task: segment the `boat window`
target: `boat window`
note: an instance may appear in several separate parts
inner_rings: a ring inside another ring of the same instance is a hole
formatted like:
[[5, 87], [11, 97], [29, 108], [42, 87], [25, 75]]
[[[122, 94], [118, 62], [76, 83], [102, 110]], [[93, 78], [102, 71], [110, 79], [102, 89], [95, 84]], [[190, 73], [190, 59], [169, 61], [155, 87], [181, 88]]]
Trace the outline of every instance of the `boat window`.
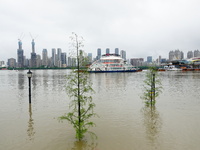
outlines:
[[116, 59], [109, 59], [105, 60], [101, 60], [102, 63], [120, 63], [120, 60]]

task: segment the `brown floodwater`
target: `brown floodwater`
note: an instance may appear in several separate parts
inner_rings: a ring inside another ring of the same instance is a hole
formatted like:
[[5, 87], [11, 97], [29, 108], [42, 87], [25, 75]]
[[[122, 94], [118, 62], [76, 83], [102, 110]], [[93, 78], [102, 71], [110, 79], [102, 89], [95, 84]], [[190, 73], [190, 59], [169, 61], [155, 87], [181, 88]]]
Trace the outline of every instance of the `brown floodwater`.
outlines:
[[90, 78], [93, 83], [93, 88], [96, 92], [93, 96], [93, 100], [96, 105], [95, 110], [99, 117], [93, 119], [97, 126], [90, 129], [97, 135], [97, 139], [93, 139], [87, 134], [84, 142], [78, 142], [75, 138], [75, 132], [72, 126], [66, 121], [60, 122], [58, 118], [69, 111], [69, 104], [70, 100], [67, 95], [65, 90], [66, 84], [66, 76], [71, 70], [32, 70], [33, 74], [32, 80], [32, 104], [29, 106], [28, 87], [28, 79], [26, 75], [27, 71], [1, 70], [0, 76], [0, 150], [79, 150], [200, 150], [200, 72], [159, 72], [162, 81], [163, 89], [163, 93], [158, 97], [155, 107], [146, 107], [140, 97], [142, 96], [143, 81], [145, 77], [145, 72], [131, 73], [126, 73], [90, 74]]

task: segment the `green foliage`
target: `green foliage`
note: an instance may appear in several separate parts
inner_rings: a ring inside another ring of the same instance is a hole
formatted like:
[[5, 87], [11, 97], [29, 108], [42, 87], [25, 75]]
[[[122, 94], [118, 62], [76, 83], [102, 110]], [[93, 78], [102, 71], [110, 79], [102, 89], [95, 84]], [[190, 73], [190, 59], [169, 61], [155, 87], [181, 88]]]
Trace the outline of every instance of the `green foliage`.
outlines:
[[160, 81], [159, 76], [156, 68], [154, 67], [150, 67], [146, 74], [146, 77], [144, 81], [144, 87], [143, 85], [144, 91], [144, 95], [143, 93], [142, 99], [144, 99], [146, 104], [149, 105], [149, 104], [154, 105], [155, 105], [156, 101], [155, 98], [159, 96], [159, 95], [162, 91], [162, 87], [161, 80]]
[[76, 54], [77, 62], [77, 69], [74, 69], [67, 77], [67, 85], [66, 90], [68, 95], [72, 100], [69, 106], [71, 110], [72, 111], [65, 115], [60, 117], [61, 120], [68, 120], [73, 126], [76, 132], [76, 137], [79, 141], [83, 139], [85, 134], [86, 133], [90, 133], [93, 135], [94, 133], [88, 131], [89, 128], [95, 126], [95, 123], [89, 120], [93, 117], [97, 115], [94, 113], [94, 109], [95, 105], [92, 100], [92, 96], [89, 94], [93, 94], [94, 92], [91, 81], [89, 79], [88, 72], [84, 70], [80, 69], [80, 66], [84, 64], [85, 60], [83, 56], [83, 51], [81, 50], [80, 52], [80, 47], [82, 47], [82, 43], [78, 39], [78, 37], [75, 33], [74, 38], [72, 38], [73, 47], [74, 46], [77, 52]]

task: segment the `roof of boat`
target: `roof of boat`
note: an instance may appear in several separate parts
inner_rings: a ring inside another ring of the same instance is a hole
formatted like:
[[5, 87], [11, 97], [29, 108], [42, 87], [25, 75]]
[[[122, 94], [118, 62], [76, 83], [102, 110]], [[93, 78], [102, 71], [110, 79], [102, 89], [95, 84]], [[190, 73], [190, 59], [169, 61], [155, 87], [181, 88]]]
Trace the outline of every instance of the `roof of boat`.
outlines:
[[103, 60], [110, 59], [108, 60], [113, 59], [123, 59], [119, 56], [121, 55], [115, 54], [104, 54], [103, 56], [102, 54], [101, 60]]

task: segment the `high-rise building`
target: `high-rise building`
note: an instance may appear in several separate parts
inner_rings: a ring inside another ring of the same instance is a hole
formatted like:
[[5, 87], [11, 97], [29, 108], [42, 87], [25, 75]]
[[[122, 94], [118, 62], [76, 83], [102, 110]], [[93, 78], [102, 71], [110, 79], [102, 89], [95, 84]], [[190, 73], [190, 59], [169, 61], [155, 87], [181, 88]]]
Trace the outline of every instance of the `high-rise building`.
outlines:
[[101, 48], [98, 48], [97, 51], [97, 55], [96, 59], [99, 60], [101, 57]]
[[62, 65], [65, 65], [66, 67], [67, 63], [67, 57], [65, 52], [63, 53], [61, 53], [61, 59]]
[[61, 48], [57, 48], [57, 56], [59, 61], [61, 61], [61, 55], [62, 51]]
[[108, 48], [106, 48], [106, 54], [110, 54], [110, 49]]
[[32, 67], [36, 67], [37, 66], [36, 63], [36, 57], [37, 57], [36, 53], [31, 53], [31, 59], [30, 66]]
[[36, 67], [40, 67], [42, 64], [41, 56], [40, 55], [36, 55]]
[[121, 57], [125, 60], [126, 60], [126, 51], [122, 50], [120, 52]]
[[194, 58], [194, 54], [193, 51], [188, 51], [187, 56], [188, 59], [192, 58], [193, 56]]
[[147, 59], [147, 61], [148, 63], [152, 63], [152, 56], [148, 56]]
[[22, 43], [20, 39], [18, 42], [19, 49], [18, 47], [17, 52], [17, 66], [20, 68], [24, 67], [24, 53], [22, 47]]
[[170, 51], [169, 54], [169, 61], [172, 61], [174, 58], [174, 51]]
[[77, 66], [77, 59], [76, 58], [72, 58], [72, 66]]
[[175, 49], [175, 58], [178, 60], [183, 59], [183, 52], [177, 49], [176, 51]]
[[88, 63], [92, 63], [92, 53], [88, 53]]
[[170, 51], [169, 54], [169, 61], [176, 60], [180, 60], [184, 58], [184, 53], [181, 51], [177, 49], [178, 50], [173, 51]]
[[162, 57], [160, 55], [158, 59], [158, 64], [162, 63], [161, 62]]
[[8, 59], [8, 64], [7, 62], [8, 67], [13, 68], [17, 67], [16, 66], [16, 59], [12, 58]]
[[35, 53], [35, 43], [33, 38], [31, 43], [32, 45], [32, 53]]
[[61, 48], [57, 48], [57, 55], [56, 59], [57, 57], [56, 62], [57, 65], [55, 66], [60, 67], [62, 67], [61, 55], [62, 51]]
[[47, 49], [43, 49], [42, 54], [42, 65], [44, 66], [48, 66], [48, 53]]
[[119, 55], [119, 48], [115, 48], [115, 54]]
[[54, 48], [52, 48], [52, 59], [51, 64], [52, 62], [51, 66], [54, 67], [56, 66], [56, 49]]
[[5, 62], [4, 61], [0, 61], [0, 67], [5, 67]]
[[72, 58], [70, 57], [68, 57], [67, 61], [67, 65], [70, 66], [72, 66]]
[[32, 44], [32, 48], [31, 59], [31, 67], [36, 67], [37, 66], [36, 61], [36, 56], [35, 49], [35, 45], [34, 38], [31, 43]]
[[131, 58], [130, 61], [131, 64], [136, 67], [141, 66], [143, 65], [144, 61], [144, 59], [142, 58]]
[[31, 60], [30, 59], [26, 59], [25, 55], [24, 58], [24, 66], [26, 67], [30, 67], [30, 62]]
[[194, 50], [194, 57], [200, 57], [200, 51], [198, 50]]

